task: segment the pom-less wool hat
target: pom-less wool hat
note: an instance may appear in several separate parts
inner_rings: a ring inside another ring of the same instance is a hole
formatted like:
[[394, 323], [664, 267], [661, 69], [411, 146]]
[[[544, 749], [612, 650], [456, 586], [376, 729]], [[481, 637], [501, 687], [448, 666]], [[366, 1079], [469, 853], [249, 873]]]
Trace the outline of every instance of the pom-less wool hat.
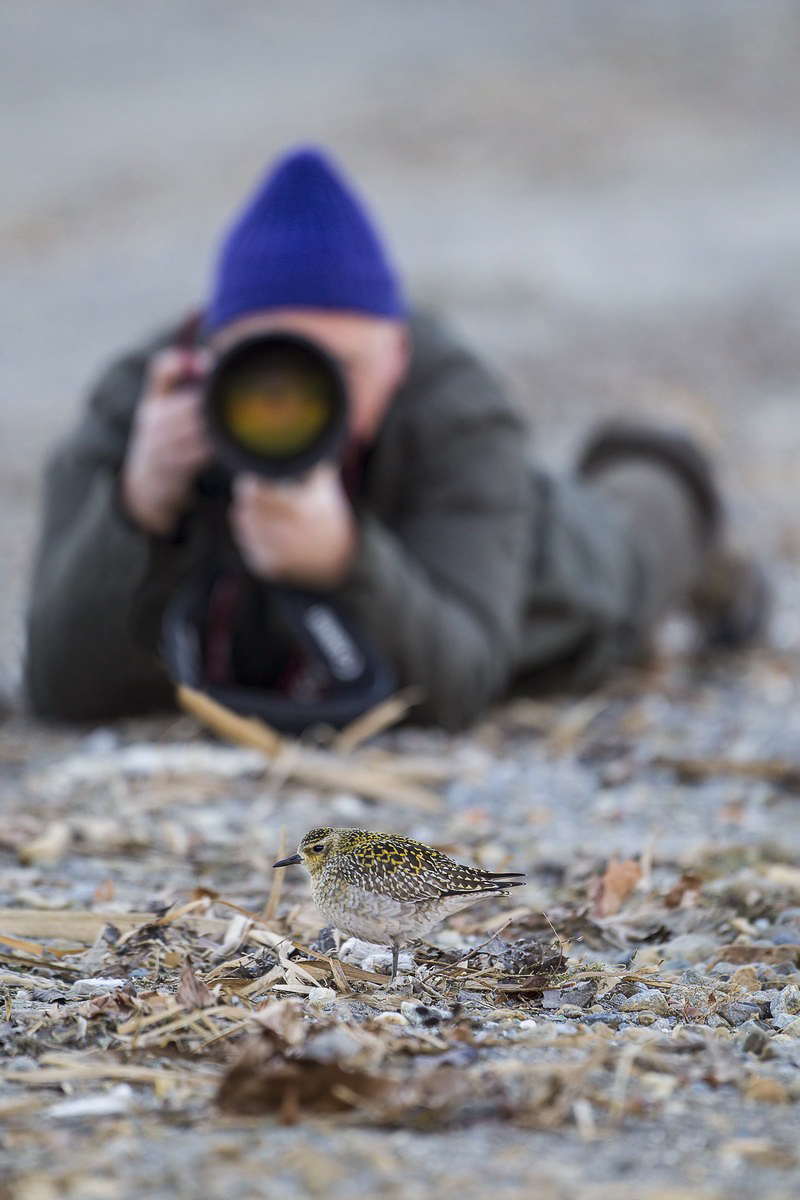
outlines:
[[207, 327], [212, 331], [239, 317], [263, 310], [288, 307], [341, 310], [393, 318], [405, 317], [407, 310], [400, 282], [380, 238], [362, 202], [326, 156], [315, 148], [302, 148], [287, 155], [268, 174], [229, 231], [221, 249], [206, 317]]

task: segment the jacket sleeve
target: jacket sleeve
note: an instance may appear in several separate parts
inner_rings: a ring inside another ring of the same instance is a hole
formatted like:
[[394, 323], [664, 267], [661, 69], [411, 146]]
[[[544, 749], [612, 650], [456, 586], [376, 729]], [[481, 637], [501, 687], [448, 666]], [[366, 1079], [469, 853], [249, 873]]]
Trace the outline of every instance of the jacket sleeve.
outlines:
[[360, 553], [339, 598], [378, 646], [390, 657], [400, 686], [419, 684], [425, 698], [412, 717], [458, 730], [472, 721], [506, 688], [518, 646], [528, 537], [527, 483], [521, 428], [489, 376], [468, 358], [440, 369], [417, 390], [413, 403], [420, 420], [407, 423], [415, 431], [404, 439], [396, 434], [394, 452], [403, 462], [394, 515], [383, 519], [374, 510], [360, 517]]
[[27, 614], [26, 682], [31, 705], [38, 714], [76, 720], [104, 718], [171, 705], [172, 688], [154, 656], [134, 644], [131, 634], [134, 600], [155, 554], [175, 554], [167, 544], [161, 547], [127, 521], [116, 501], [116, 486], [133, 412], [141, 389], [148, 354], [143, 352], [122, 360], [106, 374], [94, 393], [82, 424], [52, 455], [45, 473], [42, 532], [34, 567]]

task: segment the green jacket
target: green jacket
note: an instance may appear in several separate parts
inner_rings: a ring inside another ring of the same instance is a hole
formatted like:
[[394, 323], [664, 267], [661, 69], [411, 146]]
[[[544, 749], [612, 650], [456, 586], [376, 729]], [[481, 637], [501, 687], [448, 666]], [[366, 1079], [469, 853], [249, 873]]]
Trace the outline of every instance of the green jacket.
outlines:
[[[636, 619], [640, 571], [631, 535], [607, 503], [582, 484], [554, 480], [526, 462], [524, 429], [509, 407], [499, 382], [434, 319], [419, 315], [412, 320], [413, 361], [371, 451], [355, 502], [361, 548], [347, 579], [332, 597], [390, 657], [400, 686], [420, 684], [425, 698], [414, 717], [452, 729], [466, 726], [516, 682], [528, 687], [590, 685], [635, 651], [642, 634]], [[163, 606], [175, 587], [230, 538], [221, 501], [202, 498], [176, 541], [151, 539], [128, 522], [116, 502], [116, 483], [149, 357], [175, 337], [174, 329], [118, 361], [99, 382], [79, 428], [54, 452], [46, 472], [43, 528], [31, 590], [28, 619], [27, 685], [36, 712], [71, 719], [99, 719], [173, 706], [172, 686], [156, 655]]]

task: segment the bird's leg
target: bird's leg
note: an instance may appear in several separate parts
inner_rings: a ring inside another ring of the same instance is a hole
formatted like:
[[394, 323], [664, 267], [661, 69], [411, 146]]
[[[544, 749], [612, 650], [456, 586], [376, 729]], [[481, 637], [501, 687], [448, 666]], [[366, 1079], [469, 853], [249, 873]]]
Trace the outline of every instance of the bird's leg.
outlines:
[[392, 949], [392, 971], [390, 983], [394, 983], [398, 972], [398, 963], [400, 946], [396, 939], [392, 939], [390, 944]]

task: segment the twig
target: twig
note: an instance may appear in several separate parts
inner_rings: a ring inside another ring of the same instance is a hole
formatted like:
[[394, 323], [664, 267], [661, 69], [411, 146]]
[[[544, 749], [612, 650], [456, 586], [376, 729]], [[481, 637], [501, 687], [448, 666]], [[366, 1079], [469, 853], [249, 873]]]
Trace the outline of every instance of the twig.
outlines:
[[652, 760], [654, 766], [668, 767], [687, 780], [697, 780], [722, 776], [733, 776], [751, 779], [761, 779], [791, 788], [800, 788], [800, 763], [784, 759], [758, 759], [736, 760], [711, 757], [707, 758], [658, 755]]
[[[264, 910], [264, 920], [269, 922], [274, 919], [280, 899], [285, 872], [280, 870], [273, 873], [272, 883], [267, 903]], [[286, 842], [286, 832], [285, 825], [280, 826], [278, 841], [277, 862], [285, 858]]]
[[410, 709], [421, 701], [423, 693], [421, 688], [409, 687], [377, 705], [345, 727], [336, 738], [334, 744], [337, 751], [350, 753], [364, 742], [396, 724], [403, 718]]
[[343, 760], [331, 752], [306, 746], [282, 737], [257, 719], [241, 717], [202, 693], [182, 685], [177, 688], [177, 699], [184, 708], [212, 730], [231, 741], [261, 750], [265, 756], [265, 770], [308, 786], [334, 790], [350, 791], [374, 799], [401, 804], [406, 807], [423, 811], [436, 811], [442, 806], [441, 798], [433, 792], [393, 775], [389, 766], [379, 768], [363, 762]]

